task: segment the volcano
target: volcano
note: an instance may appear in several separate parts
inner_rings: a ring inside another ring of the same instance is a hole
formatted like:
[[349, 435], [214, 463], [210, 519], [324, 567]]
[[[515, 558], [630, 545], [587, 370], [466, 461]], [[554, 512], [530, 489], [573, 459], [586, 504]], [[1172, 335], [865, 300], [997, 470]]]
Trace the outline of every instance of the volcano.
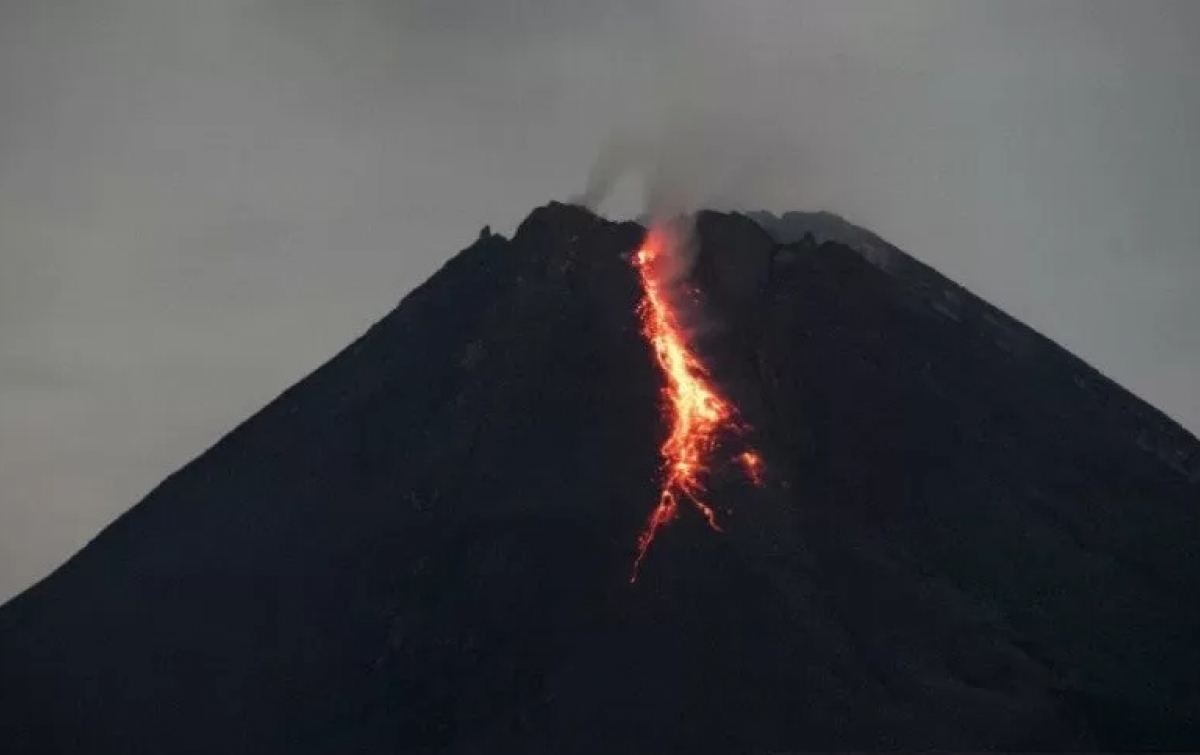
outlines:
[[705, 316], [688, 336], [711, 381], [753, 432], [757, 478], [716, 448], [703, 487], [720, 531], [687, 505], [656, 536], [632, 585], [629, 571], [663, 484], [663, 374], [643, 334], [636, 255], [647, 229], [605, 220], [579, 207], [554, 203], [535, 210], [509, 239], [486, 231], [362, 337], [169, 478], [53, 574], [0, 609], [0, 751], [7, 753], [777, 753], [821, 749], [1200, 749], [1200, 445], [1191, 435], [1075, 357], [867, 231], [829, 214], [697, 213], [690, 280]]

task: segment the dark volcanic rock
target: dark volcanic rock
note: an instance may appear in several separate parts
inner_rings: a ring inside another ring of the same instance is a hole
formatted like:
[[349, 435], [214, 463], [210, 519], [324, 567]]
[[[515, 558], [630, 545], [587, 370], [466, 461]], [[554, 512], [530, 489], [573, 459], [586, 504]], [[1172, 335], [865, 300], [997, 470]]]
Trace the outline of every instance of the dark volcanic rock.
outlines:
[[659, 378], [637, 328], [637, 282], [627, 260], [643, 229], [606, 222], [579, 208], [554, 204], [533, 212], [511, 240], [486, 232], [363, 337], [167, 481], [53, 575], [0, 610], [0, 751], [16, 753], [774, 752], [860, 748], [1200, 748], [1199, 448], [1191, 436], [1051, 343], [891, 247], [866, 248], [829, 217], [797, 234], [761, 215], [774, 240], [743, 216], [701, 213], [695, 276], [714, 324], [702, 340], [719, 380], [742, 407], [769, 466], [762, 490], [718, 467], [711, 488], [727, 532], [718, 536], [688, 514], [659, 537], [637, 586], [627, 583], [636, 535], [655, 499]]

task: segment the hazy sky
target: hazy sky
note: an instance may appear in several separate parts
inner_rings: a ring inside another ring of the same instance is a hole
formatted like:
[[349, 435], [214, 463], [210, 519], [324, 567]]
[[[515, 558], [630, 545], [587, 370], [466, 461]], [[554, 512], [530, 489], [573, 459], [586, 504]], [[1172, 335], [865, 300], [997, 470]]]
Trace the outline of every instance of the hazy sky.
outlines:
[[[348, 342], [489, 223], [507, 232], [534, 206], [579, 192], [598, 149], [623, 134], [656, 140], [695, 202], [837, 211], [870, 228], [1056, 339], [1193, 430], [1200, 430], [1200, 85], [1200, 3], [1141, 0], [850, 1], [738, 0], [0, 0], [0, 600], [40, 578], [168, 474]], [[612, 212], [636, 210], [636, 187], [627, 186]]]

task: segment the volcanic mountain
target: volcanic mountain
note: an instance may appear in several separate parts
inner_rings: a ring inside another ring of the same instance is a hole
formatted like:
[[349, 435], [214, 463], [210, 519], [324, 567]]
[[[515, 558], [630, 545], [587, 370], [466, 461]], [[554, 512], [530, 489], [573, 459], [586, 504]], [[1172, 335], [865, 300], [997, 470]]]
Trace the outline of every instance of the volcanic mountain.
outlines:
[[1183, 430], [1070, 354], [878, 238], [830, 214], [697, 214], [690, 285], [703, 296], [695, 342], [714, 383], [738, 409], [765, 470], [759, 487], [716, 452], [704, 489], [722, 531], [687, 506], [657, 536], [633, 585], [628, 581], [639, 537], [660, 494], [663, 376], [643, 335], [634, 255], [647, 231], [637, 224], [608, 222], [579, 207], [554, 203], [533, 211], [510, 239], [486, 232], [358, 340], [163, 483], [55, 573], [0, 609], [0, 751], [7, 753], [719, 753], [769, 753], [819, 749], [1200, 749], [1200, 444]]

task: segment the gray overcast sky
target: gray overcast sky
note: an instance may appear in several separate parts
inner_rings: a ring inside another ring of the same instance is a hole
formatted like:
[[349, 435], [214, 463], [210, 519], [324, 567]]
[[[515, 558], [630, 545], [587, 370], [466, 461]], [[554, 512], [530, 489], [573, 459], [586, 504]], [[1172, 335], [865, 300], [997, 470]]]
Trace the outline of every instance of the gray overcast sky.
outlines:
[[[1200, 426], [1200, 87], [1200, 2], [1145, 1], [652, 0], [0, 0], [0, 600], [48, 572], [165, 476], [343, 346], [488, 224], [509, 231], [533, 206], [578, 192], [599, 149], [620, 132], [659, 141], [677, 178], [698, 203], [835, 210], [862, 223], [1048, 334], [1197, 432]], [[612, 212], [636, 210], [637, 188], [626, 186]]]

